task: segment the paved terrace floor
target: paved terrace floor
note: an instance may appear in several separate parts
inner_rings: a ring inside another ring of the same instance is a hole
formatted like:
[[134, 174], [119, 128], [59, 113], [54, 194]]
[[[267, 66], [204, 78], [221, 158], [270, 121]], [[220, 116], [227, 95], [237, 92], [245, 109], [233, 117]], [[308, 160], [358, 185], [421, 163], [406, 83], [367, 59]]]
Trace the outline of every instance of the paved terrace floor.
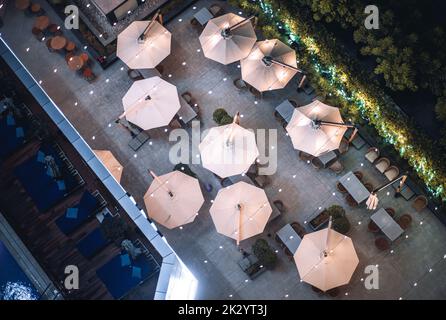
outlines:
[[[446, 275], [443, 271], [446, 266], [446, 229], [429, 210], [417, 214], [411, 207], [411, 203], [392, 195], [381, 197], [381, 205], [395, 208], [398, 216], [407, 212], [414, 220], [410, 229], [385, 252], [378, 251], [374, 244], [375, 236], [366, 230], [371, 213], [362, 208], [350, 209], [335, 187], [338, 176], [327, 170], [316, 171], [312, 166], [299, 160], [290, 140], [273, 115], [274, 107], [287, 98], [292, 98], [302, 105], [309, 102], [312, 98], [295, 92], [296, 83], [292, 82], [283, 90], [268, 92], [262, 101], [258, 101], [248, 92], [237, 93], [231, 81], [241, 75], [237, 64], [224, 66], [203, 57], [198, 39], [199, 33], [189, 22], [194, 13], [203, 6], [208, 6], [216, 1], [201, 0], [166, 25], [173, 34], [172, 54], [163, 62], [165, 79], [178, 86], [179, 92], [189, 91], [197, 99], [202, 111], [202, 129], [213, 127], [212, 114], [217, 107], [224, 107], [232, 114], [239, 110], [243, 115], [242, 125], [249, 128], [269, 128], [278, 130], [278, 171], [271, 178], [272, 182], [265, 190], [270, 200], [281, 199], [288, 209], [287, 213], [269, 225], [260, 237], [266, 238], [274, 248], [279, 249], [273, 238], [267, 237], [288, 222], [297, 221], [303, 224], [320, 208], [337, 203], [345, 207], [352, 227], [348, 235], [353, 239], [360, 261], [349, 285], [342, 287], [339, 299], [444, 299], [446, 295]], [[127, 146], [131, 136], [113, 122], [122, 111], [121, 99], [131, 85], [124, 63], [118, 61], [105, 71], [95, 68], [98, 78], [95, 83], [89, 84], [69, 71], [62, 56], [47, 51], [45, 44], [34, 39], [31, 34], [33, 19], [16, 10], [13, 4], [9, 6], [1, 33], [4, 38], [31, 72], [36, 77], [73, 124], [94, 149], [110, 149], [125, 167], [121, 184], [143, 205], [142, 198], [151, 180], [145, 171], [150, 168], [161, 174], [172, 170], [173, 165], [166, 161], [173, 142], [169, 142], [169, 132], [161, 128], [150, 131], [152, 145], [146, 143], [136, 154]], [[325, 299], [313, 292], [309, 285], [300, 282], [295, 264], [280, 250], [278, 268], [266, 272], [251, 282], [237, 264], [240, 254], [234, 241], [216, 233], [208, 211], [218, 189], [218, 182], [210, 172], [194, 164], [193, 169], [203, 183], [212, 183], [214, 191], [205, 194], [206, 202], [195, 222], [175, 230], [161, 229], [174, 249], [199, 280], [197, 299]], [[360, 150], [352, 148], [341, 159], [347, 170], [362, 170], [366, 180], [377, 186], [386, 180], [364, 160], [366, 146]], [[366, 290], [363, 283], [364, 269], [368, 265], [378, 265], [380, 273], [380, 290]], [[250, 251], [250, 247], [257, 237], [241, 242], [242, 247]], [[48, 7], [44, 4], [52, 20], [60, 22]], [[226, 9], [238, 12], [235, 8]]]

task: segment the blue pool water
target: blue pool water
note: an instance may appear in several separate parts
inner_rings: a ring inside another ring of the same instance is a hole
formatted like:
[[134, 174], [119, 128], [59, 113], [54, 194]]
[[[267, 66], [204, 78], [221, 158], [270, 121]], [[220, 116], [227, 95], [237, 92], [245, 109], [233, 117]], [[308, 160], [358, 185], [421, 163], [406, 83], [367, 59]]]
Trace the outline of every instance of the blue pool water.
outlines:
[[0, 300], [37, 300], [39, 295], [37, 291], [5, 246], [0, 240]]

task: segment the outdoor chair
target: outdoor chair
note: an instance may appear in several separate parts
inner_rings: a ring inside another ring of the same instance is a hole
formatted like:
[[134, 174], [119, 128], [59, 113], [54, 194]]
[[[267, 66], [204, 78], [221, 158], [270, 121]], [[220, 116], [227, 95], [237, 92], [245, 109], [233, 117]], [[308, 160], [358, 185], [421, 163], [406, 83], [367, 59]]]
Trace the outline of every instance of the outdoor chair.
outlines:
[[390, 166], [390, 160], [386, 158], [382, 157], [383, 158], [378, 159], [375, 165], [376, 169], [382, 173], [384, 173]]
[[410, 226], [412, 222], [412, 218], [409, 214], [405, 214], [400, 217], [399, 218], [397, 222], [399, 225], [403, 230], [407, 230]]
[[380, 251], [384, 251], [389, 249], [390, 247], [389, 239], [388, 241], [387, 238], [383, 237], [378, 237], [375, 241], [375, 245]]
[[84, 79], [91, 83], [92, 82], [96, 79], [96, 76], [91, 69], [87, 67], [82, 71], [82, 75]]
[[327, 290], [326, 293], [331, 297], [337, 297], [339, 294], [339, 288], [332, 288], [334, 289]]
[[169, 127], [172, 129], [181, 129], [182, 127], [179, 121], [175, 119], [174, 119], [169, 123]]
[[69, 59], [72, 58], [75, 54], [72, 52], [70, 52], [66, 54], [65, 56], [65, 60], [67, 63], [71, 60]]
[[369, 148], [365, 155], [365, 158], [371, 163], [373, 163], [379, 158], [380, 154], [379, 150], [377, 148], [373, 147], [372, 147], [370, 148]]
[[158, 65], [155, 67], [156, 71], [157, 69], [160, 75], [161, 73], [161, 76], [164, 72], [164, 67], [162, 65]]
[[344, 166], [342, 164], [339, 160], [337, 160], [329, 166], [329, 169], [333, 171], [334, 173], [339, 174], [344, 170]]
[[191, 25], [195, 26], [199, 26], [199, 23], [195, 17], [190, 20]]
[[363, 173], [360, 171], [355, 171], [354, 174], [358, 179], [358, 180], [362, 181], [363, 177]]
[[261, 92], [254, 88], [255, 87], [250, 86], [249, 89], [250, 93], [254, 95], [254, 97], [260, 100], [261, 98], [262, 100], [263, 94]]
[[311, 159], [311, 163], [314, 168], [318, 170], [322, 168], [323, 166], [323, 165], [319, 158], [315, 157]]
[[358, 207], [358, 204], [350, 194], [349, 193], [346, 197], [346, 201], [349, 206], [354, 208]]
[[348, 151], [349, 147], [349, 143], [347, 139], [345, 138], [346, 137], [342, 138], [340, 145], [338, 149], [340, 154], [344, 154]]
[[399, 169], [395, 166], [391, 165], [384, 173], [384, 174], [387, 178], [390, 182], [391, 181], [398, 177], [399, 173]]
[[287, 100], [291, 103], [291, 106], [292, 104], [294, 108], [298, 108], [299, 107], [298, 103], [294, 100], [290, 99]]
[[43, 37], [44, 37], [43, 33], [40, 29], [33, 27], [32, 29], [32, 33], [35, 37], [37, 40], [42, 41]]
[[52, 53], [55, 51], [51, 48], [51, 38], [50, 38], [46, 40], [46, 46], [49, 52]]
[[373, 232], [371, 233], [376, 233], [380, 232], [380, 228], [378, 227], [374, 221], [370, 220], [369, 224], [368, 225], [368, 231]]
[[241, 78], [238, 78], [234, 80], [233, 83], [236, 88], [236, 89], [241, 90], [247, 89], [247, 85], [246, 84]]
[[144, 78], [138, 70], [130, 69], [127, 72], [128, 75], [130, 79], [134, 81], [143, 80]]
[[337, 182], [336, 186], [338, 191], [342, 193], [347, 193], [347, 191], [343, 185], [339, 182]]
[[222, 13], [224, 12], [221, 6], [217, 4], [214, 4], [210, 6], [209, 10], [214, 17], [224, 14]]
[[428, 201], [429, 200], [425, 197], [426, 196], [420, 195], [415, 198], [413, 203], [412, 206], [417, 212], [420, 212], [427, 207]]
[[316, 293], [320, 295], [322, 295], [324, 292], [318, 288], [314, 286], [311, 285], [312, 290]]
[[61, 27], [56, 24], [50, 24], [48, 28], [47, 29], [48, 31], [51, 35], [55, 36], [60, 35], [58, 36], [62, 35]]
[[282, 213], [285, 213], [286, 211], [286, 209], [282, 201], [280, 200], [276, 200], [274, 201], [273, 202], [274, 206]]
[[189, 92], [185, 92], [181, 95], [185, 101], [189, 104], [193, 103], [192, 102], [192, 96]]
[[269, 184], [270, 182], [269, 178], [267, 176], [263, 175], [259, 175], [254, 178], [254, 182], [258, 187], [263, 188]]
[[299, 159], [303, 161], [307, 161], [306, 162], [310, 161], [315, 157], [311, 155], [302, 151], [299, 151]]
[[372, 184], [370, 183], [364, 183], [365, 188], [370, 192], [372, 192], [374, 188]]
[[29, 8], [32, 14], [38, 16], [43, 15], [44, 13], [44, 11], [40, 4], [36, 3], [33, 3]]
[[385, 210], [392, 218], [395, 217], [396, 212], [394, 211], [396, 210], [390, 207], [389, 208], [385, 208]]

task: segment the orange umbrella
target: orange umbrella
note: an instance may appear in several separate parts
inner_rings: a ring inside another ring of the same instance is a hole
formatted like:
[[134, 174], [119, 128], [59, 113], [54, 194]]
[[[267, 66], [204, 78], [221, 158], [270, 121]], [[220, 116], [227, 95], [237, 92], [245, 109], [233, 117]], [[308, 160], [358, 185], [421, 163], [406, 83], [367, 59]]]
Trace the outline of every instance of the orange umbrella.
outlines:
[[244, 182], [239, 182], [235, 184], [220, 190], [217, 195], [210, 210], [211, 216], [218, 232], [224, 235], [232, 238], [236, 240], [238, 245], [240, 241], [262, 233], [266, 225], [271, 214], [272, 210], [264, 190]]
[[301, 279], [302, 280], [324, 291], [349, 283], [350, 279], [358, 264], [359, 260], [355, 250], [351, 239], [331, 229], [331, 221], [330, 219], [329, 227], [325, 229], [305, 235], [298, 249], [294, 255], [294, 259]]
[[115, 179], [119, 182], [120, 182], [122, 174], [123, 168], [123, 167], [114, 156], [111, 151], [105, 150], [94, 150], [94, 152], [101, 161], [110, 172]]
[[188, 223], [193, 222], [199, 210], [204, 202], [204, 200], [198, 180], [180, 171], [174, 171], [159, 177], [152, 172], [150, 172], [154, 179], [147, 192], [144, 197], [145, 204], [148, 212], [149, 217], [168, 228], [172, 229]]

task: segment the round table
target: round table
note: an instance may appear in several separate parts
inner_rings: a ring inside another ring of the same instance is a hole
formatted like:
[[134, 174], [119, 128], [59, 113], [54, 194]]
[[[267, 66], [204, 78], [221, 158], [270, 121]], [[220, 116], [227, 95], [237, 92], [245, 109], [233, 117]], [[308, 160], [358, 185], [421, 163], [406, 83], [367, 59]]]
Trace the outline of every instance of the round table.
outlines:
[[35, 3], [31, 5], [31, 12], [36, 13], [40, 12], [41, 8], [40, 4]]
[[76, 46], [74, 42], [70, 41], [68, 41], [65, 47], [66, 50], [70, 52], [71, 51], [75, 50]]
[[16, 8], [23, 11], [27, 9], [30, 5], [30, 0], [16, 0], [15, 3]]
[[46, 29], [49, 26], [50, 22], [49, 17], [45, 16], [40, 16], [36, 18], [35, 22], [34, 27], [42, 31]]
[[67, 63], [70, 69], [74, 71], [78, 71], [79, 70], [83, 67], [84, 63], [81, 57], [79, 56], [73, 56], [68, 59]]
[[66, 46], [67, 42], [66, 38], [62, 36], [56, 36], [52, 38], [50, 44], [51, 48], [55, 50], [60, 50], [64, 48]]

